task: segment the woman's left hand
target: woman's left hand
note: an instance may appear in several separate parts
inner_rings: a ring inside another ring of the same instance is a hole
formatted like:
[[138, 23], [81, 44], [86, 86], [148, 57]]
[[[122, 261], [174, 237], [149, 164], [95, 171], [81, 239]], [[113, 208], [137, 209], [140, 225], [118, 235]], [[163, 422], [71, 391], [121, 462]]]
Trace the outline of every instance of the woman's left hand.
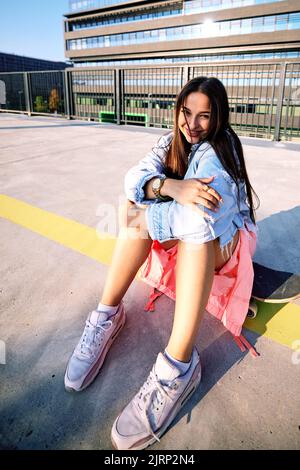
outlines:
[[222, 200], [222, 199], [218, 192], [208, 185], [214, 180], [214, 176], [207, 178], [193, 178], [181, 180], [171, 179], [167, 178], [163, 186], [164, 191], [163, 195], [168, 195], [178, 202], [179, 204], [189, 206], [194, 210], [198, 212], [205, 217], [209, 217], [202, 208], [197, 207], [201, 205], [215, 212], [219, 209], [219, 204]]

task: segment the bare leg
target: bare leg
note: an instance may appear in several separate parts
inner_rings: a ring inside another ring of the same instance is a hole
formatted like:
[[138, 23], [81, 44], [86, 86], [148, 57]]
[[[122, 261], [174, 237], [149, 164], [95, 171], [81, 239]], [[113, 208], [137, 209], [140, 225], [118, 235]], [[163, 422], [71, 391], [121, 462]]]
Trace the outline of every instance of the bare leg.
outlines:
[[182, 241], [178, 241], [178, 245], [176, 271], [176, 299], [175, 312], [172, 331], [170, 339], [167, 348], [168, 353], [176, 359], [185, 362], [189, 362], [193, 348], [206, 305], [208, 301], [213, 281], [215, 265], [215, 250], [213, 241], [199, 245], [190, 244]]
[[[174, 358], [184, 362], [189, 361], [207, 302], [210, 294], [215, 270], [218, 266], [220, 256], [220, 249], [216, 240], [200, 245], [190, 244], [179, 240], [163, 243], [166, 249], [178, 243], [176, 271], [176, 305], [172, 331], [167, 350]], [[121, 228], [103, 291], [101, 302], [113, 306], [119, 304], [129, 287], [139, 269], [146, 259], [151, 248], [152, 240], [149, 235], [145, 221], [144, 211], [140, 209], [138, 217], [128, 217], [125, 224]], [[235, 241], [238, 242], [238, 233]], [[222, 264], [228, 261], [223, 259]]]
[[121, 227], [114, 251], [112, 260], [105, 283], [101, 299], [101, 303], [112, 306], [118, 305], [125, 294], [136, 275], [139, 269], [146, 259], [151, 248], [152, 242], [148, 232], [145, 228], [144, 214], [144, 210], [138, 211], [136, 207], [128, 202], [127, 209], [133, 208], [141, 215], [137, 216], [131, 215], [127, 212], [125, 215], [121, 216]]

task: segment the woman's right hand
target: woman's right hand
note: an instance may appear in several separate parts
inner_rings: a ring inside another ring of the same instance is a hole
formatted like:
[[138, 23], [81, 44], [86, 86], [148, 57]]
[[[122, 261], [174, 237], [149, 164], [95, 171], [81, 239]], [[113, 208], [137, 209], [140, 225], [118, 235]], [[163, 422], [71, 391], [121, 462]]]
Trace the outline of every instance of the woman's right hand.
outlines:
[[198, 203], [215, 212], [217, 212], [219, 207], [219, 201], [223, 202], [221, 196], [212, 188], [208, 185], [214, 180], [214, 176], [207, 178], [194, 178], [182, 180], [179, 180], [168, 178], [165, 181], [161, 191], [162, 195], [168, 195], [181, 204], [190, 206], [194, 210], [200, 212], [202, 216], [210, 217], [203, 210], [198, 207]]

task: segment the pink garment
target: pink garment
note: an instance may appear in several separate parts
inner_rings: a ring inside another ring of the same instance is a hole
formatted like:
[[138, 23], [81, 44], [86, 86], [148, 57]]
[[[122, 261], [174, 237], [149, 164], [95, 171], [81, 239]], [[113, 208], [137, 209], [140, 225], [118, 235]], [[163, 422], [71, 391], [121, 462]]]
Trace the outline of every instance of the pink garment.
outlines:
[[[256, 233], [251, 231], [244, 227], [240, 232], [239, 240], [235, 250], [228, 262], [219, 271], [215, 273], [212, 287], [206, 310], [217, 318], [222, 321], [223, 325], [232, 333], [236, 342], [242, 351], [248, 348], [253, 355], [257, 355], [256, 351], [252, 347], [241, 334], [243, 324], [247, 315], [253, 285], [254, 273], [252, 259], [256, 246]], [[145, 305], [145, 310], [154, 311], [154, 300], [164, 293], [174, 301], [176, 297], [176, 281], [175, 272], [177, 252], [177, 245], [166, 251], [157, 240], [153, 241], [152, 248], [146, 260], [140, 269], [139, 276], [143, 281], [151, 285], [153, 289], [150, 295], [149, 302]]]

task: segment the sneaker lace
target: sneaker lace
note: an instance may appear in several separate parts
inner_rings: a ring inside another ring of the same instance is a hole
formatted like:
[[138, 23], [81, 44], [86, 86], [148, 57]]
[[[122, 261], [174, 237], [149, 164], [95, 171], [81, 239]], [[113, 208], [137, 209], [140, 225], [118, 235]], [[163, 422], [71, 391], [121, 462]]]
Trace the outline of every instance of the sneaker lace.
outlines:
[[154, 438], [159, 442], [161, 441], [156, 434], [151, 419], [155, 411], [159, 411], [161, 406], [163, 406], [164, 402], [166, 398], [171, 398], [165, 387], [172, 389], [173, 388], [172, 381], [170, 384], [162, 385], [154, 371], [152, 370], [149, 375], [147, 379], [141, 388], [137, 395], [139, 406], [139, 408], [145, 419], [147, 429]]
[[97, 323], [97, 325], [93, 325], [89, 320], [86, 320], [85, 328], [83, 334], [82, 339], [79, 344], [77, 352], [81, 356], [89, 358], [94, 357], [103, 339], [103, 334], [111, 328], [112, 324], [112, 320], [106, 320], [100, 323]]

